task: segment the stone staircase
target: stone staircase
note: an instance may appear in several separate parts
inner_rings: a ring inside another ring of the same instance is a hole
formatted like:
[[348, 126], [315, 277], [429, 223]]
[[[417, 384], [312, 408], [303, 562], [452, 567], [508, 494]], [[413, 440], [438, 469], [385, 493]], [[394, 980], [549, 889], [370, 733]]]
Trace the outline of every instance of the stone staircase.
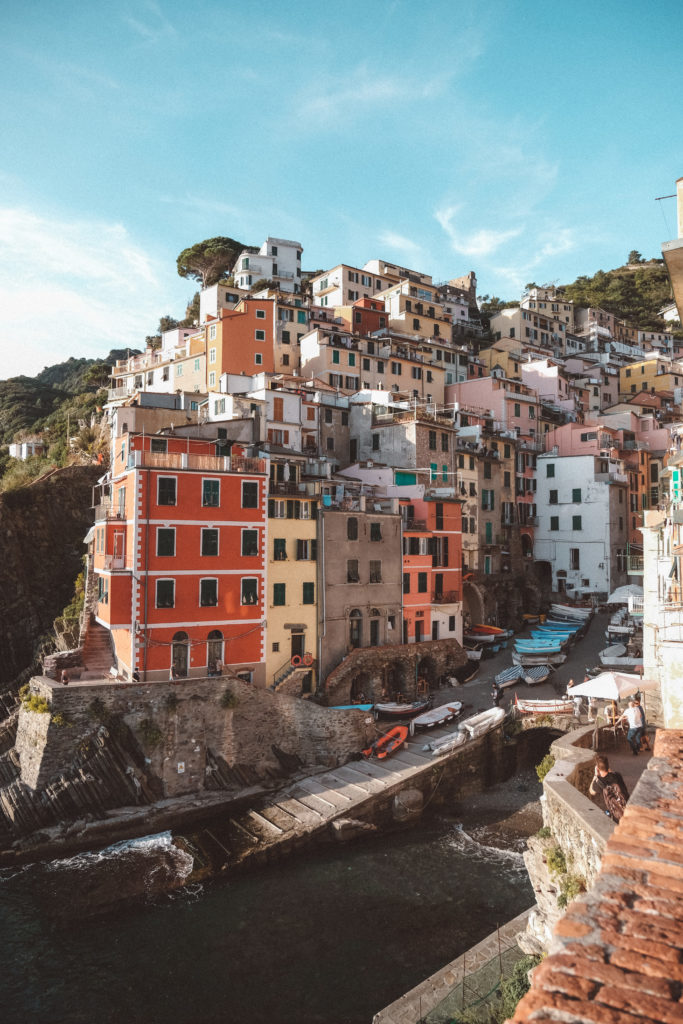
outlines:
[[107, 677], [115, 662], [110, 633], [107, 629], [91, 619], [87, 625], [82, 653], [82, 659], [85, 669], [90, 673], [97, 673]]

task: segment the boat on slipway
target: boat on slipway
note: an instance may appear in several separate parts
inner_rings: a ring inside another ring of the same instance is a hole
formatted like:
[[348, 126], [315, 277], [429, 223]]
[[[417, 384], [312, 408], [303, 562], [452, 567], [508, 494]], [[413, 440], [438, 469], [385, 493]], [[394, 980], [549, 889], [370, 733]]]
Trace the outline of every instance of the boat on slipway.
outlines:
[[424, 746], [423, 750], [430, 751], [433, 757], [440, 756], [471, 740], [482, 736], [503, 722], [506, 713], [503, 708], [493, 708], [471, 717], [460, 723], [456, 732], [450, 735], [431, 742]]
[[530, 685], [537, 685], [546, 681], [552, 670], [552, 667], [548, 665], [536, 665], [530, 666], [514, 665], [509, 668], [502, 671], [495, 676], [494, 683], [499, 689], [503, 689], [521, 682]]
[[373, 710], [375, 718], [383, 717], [386, 718], [409, 718], [419, 715], [428, 710], [431, 705], [432, 697], [427, 698], [407, 703], [391, 702], [379, 703], [375, 704]]
[[616, 644], [608, 647], [599, 653], [599, 659], [601, 664], [604, 669], [613, 669], [628, 673], [636, 672], [643, 669], [643, 656], [629, 655], [626, 646], [622, 644]]
[[587, 621], [593, 616], [593, 608], [583, 608], [553, 603], [551, 606], [551, 615], [555, 618], [559, 617]]
[[374, 756], [380, 760], [384, 760], [393, 754], [406, 742], [409, 732], [407, 727], [402, 725], [397, 725], [375, 741], [370, 747], [362, 751], [363, 756], [367, 758]]
[[520, 698], [515, 694], [515, 707], [523, 714], [573, 714], [574, 706], [572, 700], [552, 699], [545, 700], [539, 699], [528, 699]]
[[512, 660], [515, 665], [526, 666], [550, 665], [551, 666], [561, 665], [566, 661], [567, 655], [560, 651], [553, 651], [539, 652], [535, 653], [514, 651], [512, 654]]
[[416, 729], [423, 728], [431, 728], [442, 725], [454, 720], [461, 713], [462, 707], [462, 702], [453, 702], [430, 709], [410, 721], [410, 734], [413, 735]]

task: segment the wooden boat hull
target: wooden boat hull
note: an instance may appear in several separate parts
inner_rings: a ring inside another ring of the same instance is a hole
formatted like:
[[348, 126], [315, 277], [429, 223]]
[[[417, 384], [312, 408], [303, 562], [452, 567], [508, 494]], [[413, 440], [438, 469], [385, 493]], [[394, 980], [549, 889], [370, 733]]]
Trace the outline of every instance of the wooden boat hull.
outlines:
[[437, 726], [445, 724], [455, 719], [460, 713], [462, 709], [462, 702], [453, 702], [427, 711], [413, 719], [410, 724], [410, 734], [413, 735], [415, 730], [419, 728], [433, 728]]
[[364, 757], [376, 756], [380, 760], [386, 759], [396, 752], [407, 740], [409, 732], [407, 726], [397, 725], [377, 740], [371, 746], [362, 751]]
[[416, 716], [426, 711], [431, 705], [431, 698], [424, 700], [400, 704], [395, 702], [381, 703], [374, 705], [374, 712], [375, 718], [407, 718]]
[[515, 651], [512, 655], [512, 659], [514, 664], [525, 666], [530, 665], [562, 665], [566, 660], [566, 653], [547, 652], [542, 654], [533, 654]]
[[589, 619], [593, 614], [593, 608], [581, 608], [554, 603], [551, 606], [551, 613], [555, 615], [555, 613], [579, 619]]
[[515, 696], [515, 705], [522, 714], [573, 714], [573, 701], [555, 700], [541, 700], [521, 699]]

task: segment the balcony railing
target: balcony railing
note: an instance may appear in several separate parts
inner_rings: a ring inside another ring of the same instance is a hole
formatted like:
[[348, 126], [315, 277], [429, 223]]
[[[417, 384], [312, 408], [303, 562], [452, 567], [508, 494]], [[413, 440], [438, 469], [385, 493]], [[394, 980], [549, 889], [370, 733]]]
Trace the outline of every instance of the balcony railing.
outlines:
[[451, 604], [461, 602], [461, 595], [459, 591], [453, 590], [448, 591], [438, 592], [432, 593], [432, 604]]
[[125, 518], [125, 511], [115, 507], [111, 502], [107, 501], [95, 506], [95, 521], [100, 522], [111, 520], [116, 520], [123, 521]]
[[427, 532], [427, 525], [425, 520], [409, 519], [405, 521], [404, 532]]
[[305, 484], [298, 483], [297, 481], [282, 481], [278, 482], [271, 482], [269, 485], [269, 495], [279, 494], [302, 495], [306, 496], [307, 493]]
[[134, 466], [145, 468], [198, 470], [208, 472], [235, 472], [261, 474], [266, 472], [266, 461], [262, 459], [239, 456], [219, 456], [197, 455], [185, 453], [161, 453], [136, 450], [132, 453]]
[[629, 555], [627, 562], [627, 573], [630, 575], [643, 575], [644, 569], [644, 557], [641, 555]]
[[108, 554], [104, 559], [104, 569], [111, 570], [124, 569], [126, 568], [125, 561], [125, 556]]

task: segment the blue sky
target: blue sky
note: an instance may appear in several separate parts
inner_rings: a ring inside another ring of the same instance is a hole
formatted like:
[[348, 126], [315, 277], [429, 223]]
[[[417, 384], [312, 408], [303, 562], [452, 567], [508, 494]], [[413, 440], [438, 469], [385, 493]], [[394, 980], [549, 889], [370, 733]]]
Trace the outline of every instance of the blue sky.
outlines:
[[268, 234], [302, 241], [304, 270], [385, 257], [431, 273], [437, 282], [475, 269], [481, 292], [515, 298], [528, 280], [565, 282], [622, 264], [631, 248], [659, 257], [661, 241], [675, 237], [675, 201], [657, 202], [683, 173], [680, 6], [672, 0], [572, 3], [382, 0], [207, 2], [27, 0], [5, 7], [0, 47], [3, 106], [0, 140], [0, 377], [29, 373], [73, 355], [103, 356], [111, 347], [140, 346], [164, 313], [181, 317], [194, 288], [176, 275], [175, 256], [189, 244], [222, 233], [259, 246]]

